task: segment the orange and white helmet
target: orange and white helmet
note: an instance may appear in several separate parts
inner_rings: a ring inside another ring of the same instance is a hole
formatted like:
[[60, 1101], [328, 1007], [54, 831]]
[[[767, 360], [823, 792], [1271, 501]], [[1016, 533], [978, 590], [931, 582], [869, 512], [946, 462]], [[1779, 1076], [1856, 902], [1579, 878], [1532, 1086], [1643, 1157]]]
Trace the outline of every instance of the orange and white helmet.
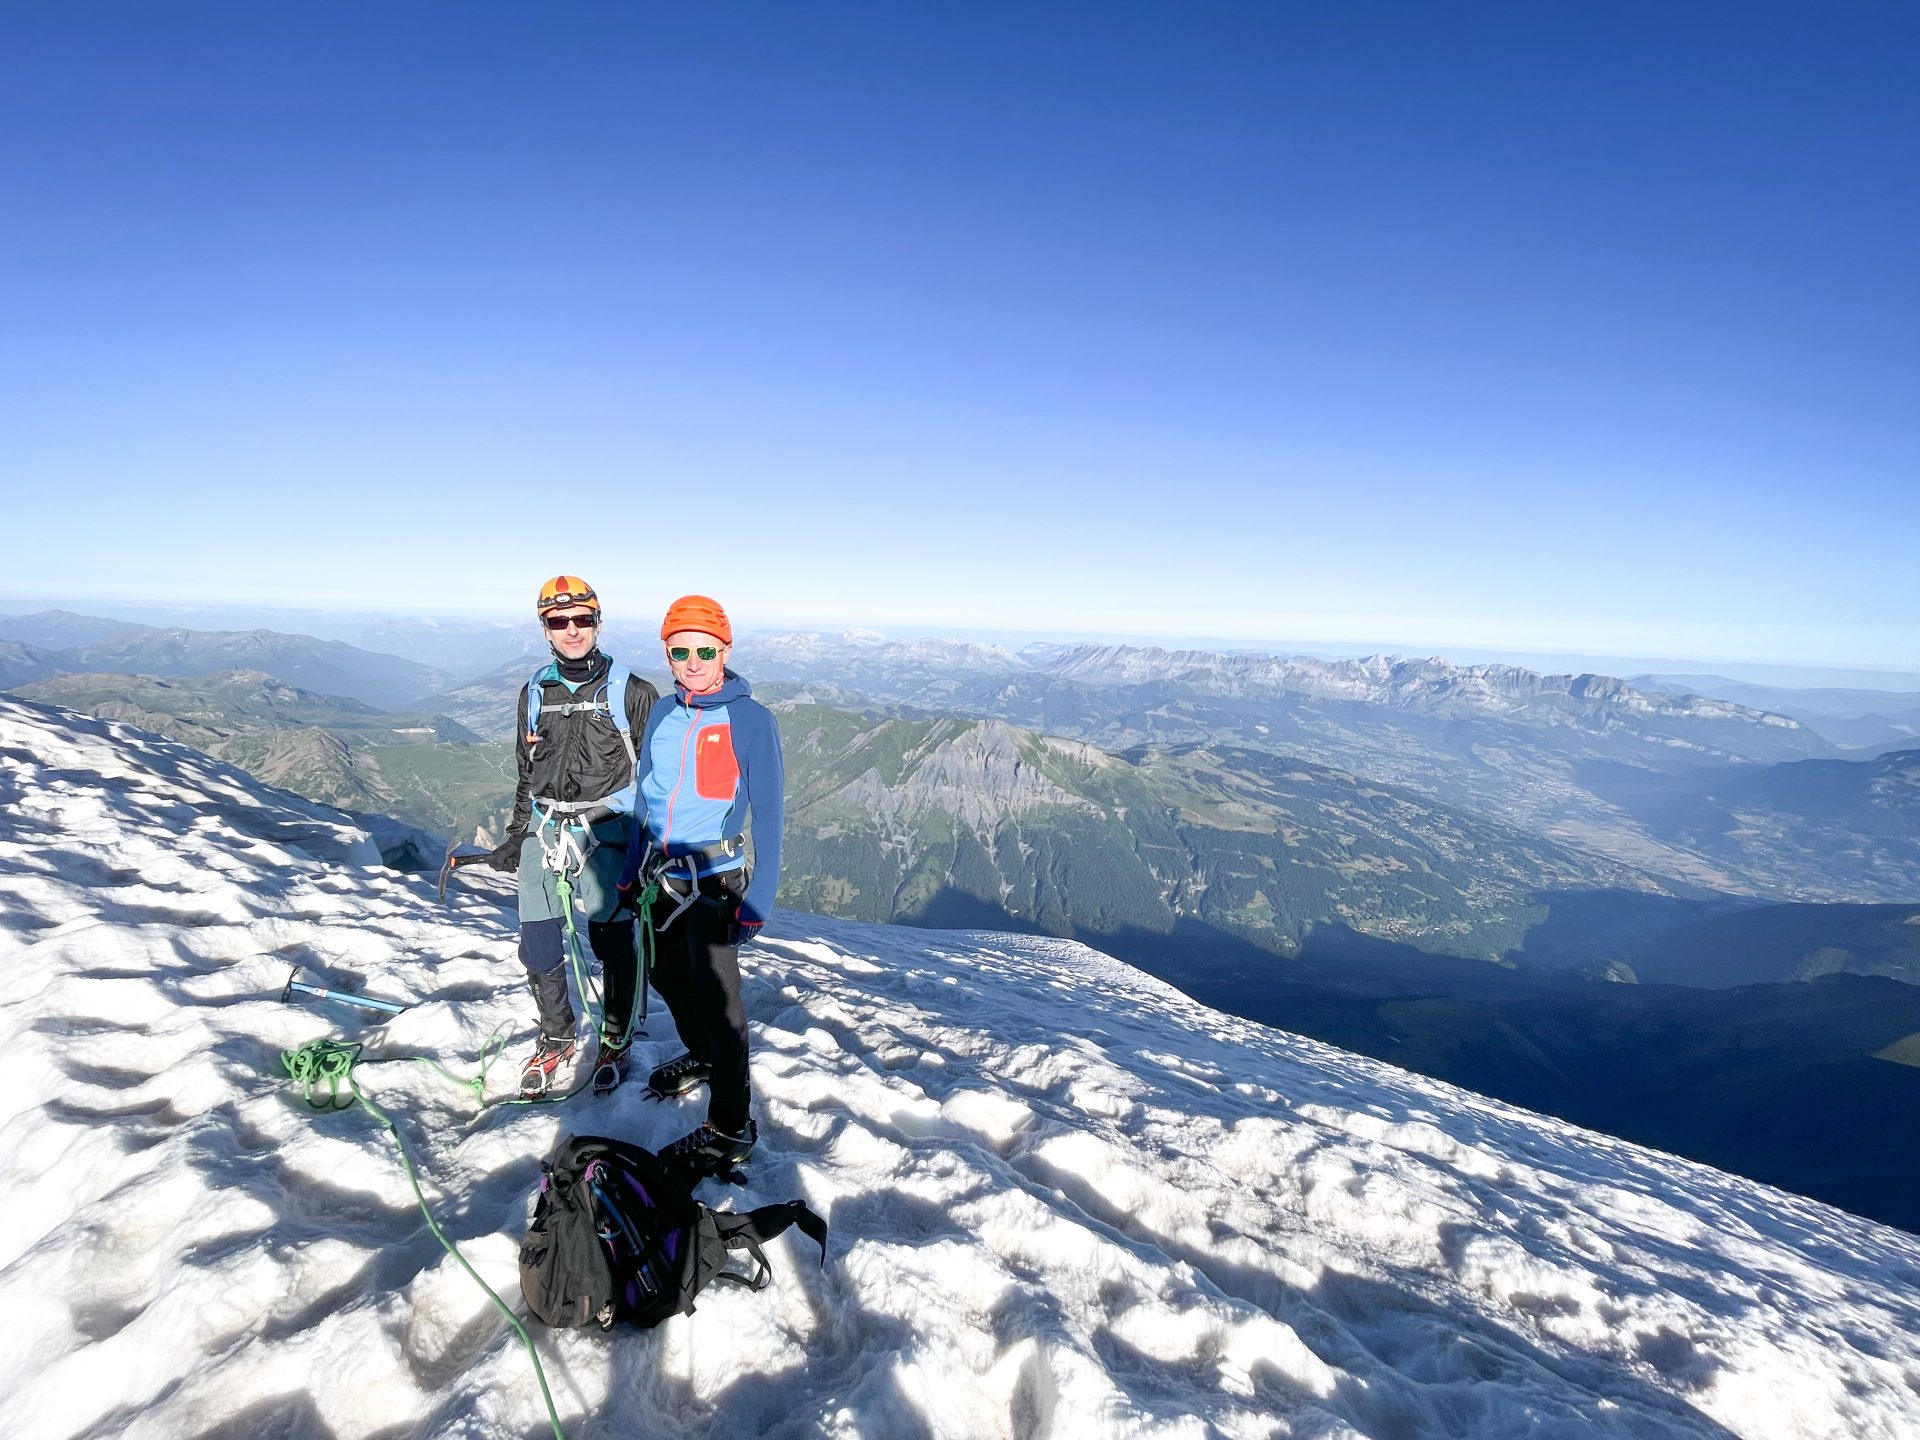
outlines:
[[561, 574], [550, 579], [541, 587], [536, 604], [536, 612], [541, 615], [555, 608], [581, 606], [598, 613], [600, 606], [597, 596], [588, 582], [576, 575]]

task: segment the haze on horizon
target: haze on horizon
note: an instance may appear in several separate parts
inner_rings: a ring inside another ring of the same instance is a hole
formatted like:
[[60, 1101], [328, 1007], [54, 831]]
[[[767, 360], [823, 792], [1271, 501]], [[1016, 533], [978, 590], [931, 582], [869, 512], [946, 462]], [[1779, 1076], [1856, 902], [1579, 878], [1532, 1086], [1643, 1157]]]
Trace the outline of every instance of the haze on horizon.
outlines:
[[[1336, 660], [1383, 656], [1411, 659], [1435, 657], [1460, 665], [1503, 664], [1544, 674], [1595, 673], [1626, 679], [1651, 674], [1667, 677], [1708, 677], [1795, 689], [1920, 692], [1920, 673], [1858, 667], [1749, 661], [1727, 656], [1617, 655], [1436, 644], [1375, 638], [1347, 643], [1316, 637], [1239, 637], [1199, 634], [1157, 635], [1037, 628], [1006, 630], [959, 626], [889, 626], [855, 623], [820, 624], [755, 615], [742, 621], [740, 647], [750, 670], [756, 637], [801, 632], [835, 636], [864, 631], [887, 641], [939, 640], [994, 645], [1017, 652], [1030, 645], [1118, 644], [1309, 657]], [[361, 609], [295, 608], [253, 603], [179, 603], [113, 600], [95, 605], [97, 617], [131, 624], [210, 631], [265, 630], [342, 641], [378, 652], [396, 649], [390, 625], [437, 626], [459, 635], [491, 630], [499, 638], [501, 658], [509, 646], [528, 641], [537, 652], [539, 632], [531, 615], [503, 610], [434, 615]], [[618, 657], [644, 661], [653, 644], [653, 617], [643, 601], [636, 614], [629, 595], [610, 589], [606, 648]], [[44, 596], [0, 594], [0, 617], [43, 615], [48, 608]]]
[[0, 155], [0, 469], [13, 536], [6, 590], [109, 615], [116, 601], [516, 614], [544, 574], [575, 570], [648, 609], [681, 590], [715, 590], [752, 626], [838, 626], [1740, 660], [1920, 671], [1920, 404], [1918, 15], [1908, 10], [1626, 5], [1591, 11], [1071, 4], [937, 12], [876, 5], [584, 6], [552, 15], [507, 4], [367, 10], [113, 4], [12, 12], [0, 24]]

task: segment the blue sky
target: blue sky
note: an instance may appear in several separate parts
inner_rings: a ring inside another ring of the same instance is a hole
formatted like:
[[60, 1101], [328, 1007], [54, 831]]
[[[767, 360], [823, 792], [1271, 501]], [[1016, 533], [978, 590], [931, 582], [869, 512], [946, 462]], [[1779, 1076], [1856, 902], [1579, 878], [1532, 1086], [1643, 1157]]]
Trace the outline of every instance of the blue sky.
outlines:
[[0, 20], [0, 472], [14, 539], [2, 590], [80, 609], [112, 599], [516, 612], [554, 570], [586, 572], [614, 604], [649, 613], [689, 588], [720, 594], [744, 623], [848, 623], [1920, 666], [1920, 12], [1906, 6], [1079, 4], [33, 5]]

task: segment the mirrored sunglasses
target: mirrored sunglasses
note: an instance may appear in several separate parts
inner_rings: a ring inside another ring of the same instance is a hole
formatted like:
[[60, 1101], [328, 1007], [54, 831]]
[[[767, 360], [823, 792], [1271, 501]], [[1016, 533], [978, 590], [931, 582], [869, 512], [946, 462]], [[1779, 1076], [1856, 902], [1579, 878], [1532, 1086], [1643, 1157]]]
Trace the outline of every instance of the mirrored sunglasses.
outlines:
[[691, 657], [696, 657], [705, 662], [711, 662], [719, 657], [720, 647], [710, 646], [687, 647], [683, 646], [668, 647], [667, 653], [670, 660], [679, 663], [685, 662]]

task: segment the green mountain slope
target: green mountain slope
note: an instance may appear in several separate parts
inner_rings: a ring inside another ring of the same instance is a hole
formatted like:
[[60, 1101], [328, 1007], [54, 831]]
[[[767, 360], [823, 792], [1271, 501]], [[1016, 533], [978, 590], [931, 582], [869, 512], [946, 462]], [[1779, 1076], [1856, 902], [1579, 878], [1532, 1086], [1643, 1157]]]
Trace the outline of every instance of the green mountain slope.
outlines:
[[[1826, 824], [1816, 843], [1798, 843], [1791, 803], [1753, 812], [1772, 830], [1752, 844], [1724, 843], [1711, 827], [1663, 824], [1659, 809], [1762, 766], [1828, 760], [1834, 748], [1799, 720], [1705, 696], [1646, 693], [1606, 676], [1543, 676], [1505, 666], [1457, 666], [1438, 660], [1341, 661], [1107, 647], [1055, 652], [1038, 647], [1020, 657], [956, 656], [951, 646], [755, 636], [749, 665], [754, 675], [796, 683], [848, 686], [875, 701], [984, 717], [1124, 753], [1143, 746], [1229, 745], [1303, 759], [1388, 785], [1689, 885], [1783, 900], [1908, 901], [1920, 872], [1871, 831]], [[1769, 846], [1776, 834], [1794, 848], [1789, 862], [1781, 864]]]
[[1540, 890], [1583, 886], [1660, 887], [1628, 868], [1327, 768], [1248, 750], [1186, 746], [1115, 757], [1084, 743], [1042, 737], [996, 721], [910, 717], [791, 703], [779, 707], [787, 745], [790, 801], [782, 895], [786, 903], [852, 917], [936, 925], [1009, 925], [1093, 939], [1123, 953], [1187, 945], [1210, 933], [1274, 954], [1291, 954], [1314, 926], [1331, 922], [1457, 954], [1493, 959], [1518, 942], [1539, 912], [1530, 897]]
[[344, 809], [385, 813], [438, 834], [461, 837], [503, 828], [513, 789], [511, 748], [486, 742], [443, 714], [382, 712], [360, 701], [303, 690], [259, 671], [233, 670], [178, 678], [115, 674], [64, 675], [16, 688], [16, 693], [138, 726], [234, 763], [262, 780]]

